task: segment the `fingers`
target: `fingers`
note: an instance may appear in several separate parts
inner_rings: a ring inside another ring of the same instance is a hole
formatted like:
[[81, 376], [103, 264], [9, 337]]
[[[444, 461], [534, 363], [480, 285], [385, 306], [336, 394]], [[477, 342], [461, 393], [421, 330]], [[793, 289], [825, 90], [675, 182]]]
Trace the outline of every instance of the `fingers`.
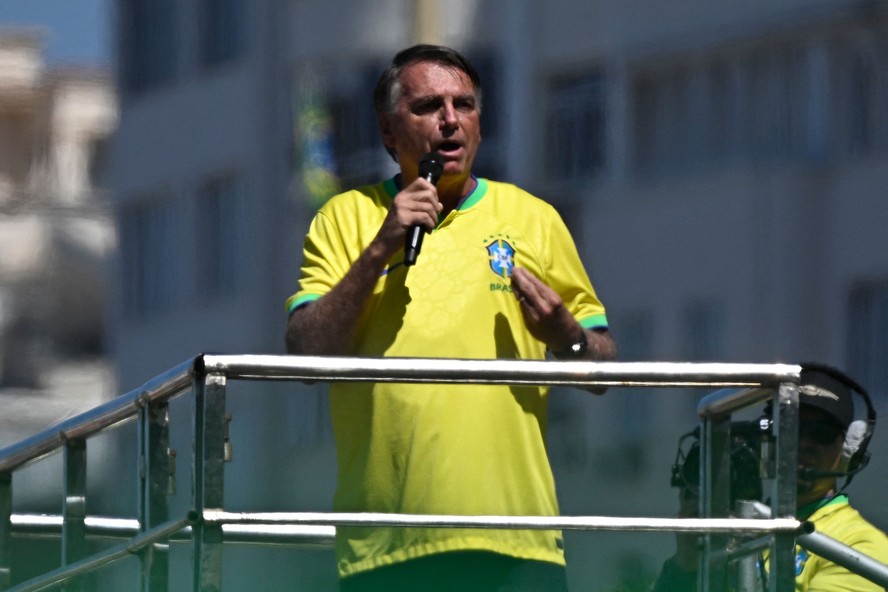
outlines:
[[573, 343], [579, 325], [564, 305], [562, 299], [555, 291], [526, 269], [516, 267], [512, 269], [511, 279], [512, 291], [521, 308], [527, 326], [532, 335], [544, 343], [553, 351], [560, 351], [562, 344]]
[[512, 271], [511, 279], [513, 293], [519, 303], [530, 312], [537, 312], [539, 316], [546, 316], [550, 315], [562, 306], [562, 301], [558, 294], [534, 275], [525, 269], [516, 267]]
[[521, 268], [514, 267], [511, 272], [511, 284], [513, 293], [519, 304], [524, 305], [527, 303], [528, 293], [531, 287], [531, 281], [532, 274]]
[[390, 256], [398, 250], [403, 248], [405, 236], [411, 226], [420, 226], [428, 230], [434, 229], [438, 222], [438, 213], [444, 208], [439, 201], [435, 187], [430, 183], [422, 179], [417, 179], [407, 187], [401, 190], [394, 198], [390, 209], [375, 239]]
[[416, 225], [422, 226], [429, 230], [433, 229], [438, 221], [438, 213], [442, 211], [443, 206], [438, 199], [436, 188], [430, 183], [422, 179], [416, 179], [409, 186], [397, 194], [393, 202], [393, 208], [400, 226], [405, 230], [411, 226]]

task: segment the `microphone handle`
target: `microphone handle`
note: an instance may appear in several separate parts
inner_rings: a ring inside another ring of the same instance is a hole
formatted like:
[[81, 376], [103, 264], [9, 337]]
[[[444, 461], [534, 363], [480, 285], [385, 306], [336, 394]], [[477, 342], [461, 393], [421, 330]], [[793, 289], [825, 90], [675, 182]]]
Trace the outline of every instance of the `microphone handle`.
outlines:
[[[425, 228], [419, 225], [412, 225], [408, 230], [405, 241], [405, 257], [404, 262], [406, 266], [411, 266], [415, 264], [421, 249], [425, 232]], [[433, 176], [429, 173], [425, 178], [426, 181], [434, 184]]]
[[415, 264], [421, 248], [425, 232], [425, 229], [419, 225], [413, 225], [408, 229], [405, 246], [405, 257], [404, 262], [406, 266], [411, 266]]

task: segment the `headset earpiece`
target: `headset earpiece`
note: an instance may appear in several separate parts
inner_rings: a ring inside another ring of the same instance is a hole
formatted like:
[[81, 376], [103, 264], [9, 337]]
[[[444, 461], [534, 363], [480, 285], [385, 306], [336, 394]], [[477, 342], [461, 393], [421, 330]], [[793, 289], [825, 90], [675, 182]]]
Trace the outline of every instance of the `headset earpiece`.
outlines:
[[851, 473], [861, 470], [865, 467], [869, 460], [870, 455], [867, 449], [868, 444], [871, 434], [868, 429], [867, 421], [861, 420], [855, 420], [849, 426], [846, 432], [841, 455], [841, 470]]

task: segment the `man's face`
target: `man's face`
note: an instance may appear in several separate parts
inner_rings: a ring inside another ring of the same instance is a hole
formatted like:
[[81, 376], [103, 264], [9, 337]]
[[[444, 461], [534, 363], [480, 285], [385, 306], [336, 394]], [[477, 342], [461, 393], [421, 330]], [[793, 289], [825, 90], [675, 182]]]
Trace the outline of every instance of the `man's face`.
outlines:
[[419, 159], [427, 153], [436, 149], [445, 160], [444, 175], [468, 177], [480, 142], [480, 112], [472, 82], [466, 74], [455, 68], [434, 62], [417, 62], [406, 67], [400, 77], [401, 91], [393, 113], [380, 113], [379, 122], [384, 144], [395, 151], [403, 173], [409, 180], [417, 175]]
[[[843, 445], [844, 435], [839, 425], [826, 413], [819, 409], [802, 405], [799, 414], [799, 468], [820, 471], [833, 471], [838, 469]], [[804, 479], [800, 476], [798, 482], [798, 502], [799, 506], [818, 500], [827, 494], [835, 485], [835, 477]]]

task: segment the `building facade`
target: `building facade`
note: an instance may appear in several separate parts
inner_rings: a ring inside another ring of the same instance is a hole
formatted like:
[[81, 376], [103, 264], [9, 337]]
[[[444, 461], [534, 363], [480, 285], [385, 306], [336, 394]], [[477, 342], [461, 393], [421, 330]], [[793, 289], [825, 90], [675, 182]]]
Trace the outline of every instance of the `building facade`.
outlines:
[[[454, 0], [196, 2], [117, 0], [119, 77], [122, 112], [111, 165], [121, 241], [112, 340], [121, 390], [128, 390], [198, 352], [283, 353], [284, 299], [295, 290], [302, 235], [315, 208], [332, 190], [392, 174], [392, 166], [378, 139], [370, 100], [376, 77], [393, 52], [417, 41], [446, 43], [464, 50], [480, 67], [485, 87], [479, 174], [516, 183], [552, 202], [567, 220], [607, 311], [623, 360], [775, 362], [818, 361], [842, 367], [869, 389], [880, 412], [888, 401], [888, 207], [883, 196], [888, 176], [888, 42], [888, 13], [881, 3], [840, 0], [729, 3], [555, 0], [551, 2]], [[616, 390], [601, 399], [558, 388], [552, 395], [550, 446], [564, 514], [673, 516], [678, 505], [668, 479], [678, 437], [696, 424], [697, 391]], [[231, 468], [256, 488], [232, 486], [232, 502], [295, 510], [328, 507], [334, 459], [320, 387], [274, 386], [233, 402], [233, 438], [249, 460]], [[659, 535], [605, 536], [570, 535], [570, 576], [577, 589], [634, 589], [658, 568], [673, 541]], [[855, 480], [851, 496], [877, 524], [888, 527], [888, 513], [877, 500], [887, 462], [885, 440], [877, 429], [871, 467]], [[328, 583], [333, 570], [275, 557], [289, 577]]]
[[114, 384], [105, 356], [105, 307], [108, 288], [108, 265], [116, 245], [110, 206], [102, 185], [108, 143], [118, 120], [113, 81], [107, 72], [75, 67], [47, 67], [43, 60], [41, 32], [26, 28], [0, 28], [0, 398], [6, 411], [0, 417], [0, 440], [6, 445], [77, 411], [84, 411], [112, 395]]

